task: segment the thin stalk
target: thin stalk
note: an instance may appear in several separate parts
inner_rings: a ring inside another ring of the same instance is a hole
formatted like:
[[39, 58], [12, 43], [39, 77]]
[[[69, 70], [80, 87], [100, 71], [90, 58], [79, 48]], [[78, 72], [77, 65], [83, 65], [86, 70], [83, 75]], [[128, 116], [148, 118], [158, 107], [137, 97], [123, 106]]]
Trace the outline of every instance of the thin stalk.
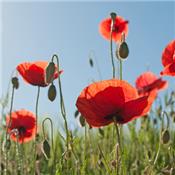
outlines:
[[99, 144], [98, 145], [98, 146], [100, 153], [103, 158], [105, 167], [109, 175], [111, 174], [110, 168], [107, 161], [105, 157]]
[[[61, 80], [59, 75], [58, 79], [59, 91], [60, 95], [60, 99], [61, 113], [64, 120], [64, 122], [66, 133], [66, 145], [68, 151], [69, 145], [69, 133], [67, 121], [66, 116], [66, 112], [65, 108], [63, 95], [62, 91]], [[59, 74], [59, 59], [57, 55], [53, 55], [52, 59], [52, 63], [55, 57], [56, 58], [57, 64], [57, 71]]]
[[40, 90], [40, 86], [38, 86], [37, 94], [36, 103], [35, 113], [36, 115], [36, 124], [35, 137], [35, 142], [36, 140], [37, 133], [38, 121], [38, 108], [39, 100]]
[[35, 159], [36, 161], [36, 156], [37, 156], [36, 152], [37, 142], [36, 144], [37, 140], [37, 134], [38, 120], [38, 108], [39, 100], [40, 90], [40, 86], [38, 86], [37, 94], [36, 103], [35, 111], [36, 119], [36, 123], [35, 134], [34, 149], [35, 149], [34, 156], [34, 171], [35, 173], [36, 164]]
[[115, 78], [115, 67], [113, 53], [113, 48], [112, 37], [112, 33], [113, 31], [112, 30], [113, 26], [111, 26], [110, 37], [110, 53], [111, 57], [112, 69], [112, 77]]
[[47, 119], [50, 123], [51, 127], [51, 136], [52, 150], [53, 154], [52, 152], [53, 158], [53, 162], [51, 168], [50, 172], [51, 171], [50, 173], [53, 174], [55, 169], [55, 157], [54, 150], [53, 135], [53, 123], [51, 119], [51, 118], [48, 117], [44, 119], [42, 123], [42, 128], [44, 139], [46, 139], [45, 130], [45, 123]]
[[[8, 134], [8, 130], [11, 126], [12, 120], [12, 110], [13, 106], [14, 96], [15, 87], [13, 85], [12, 90], [11, 102], [10, 107], [10, 119], [8, 124], [6, 128], [6, 136], [5, 136], [6, 138], [5, 143], [7, 140]], [[5, 162], [4, 175], [7, 175], [8, 159], [8, 151], [9, 150], [5, 149], [5, 155], [4, 156]]]
[[122, 59], [119, 59], [120, 69], [120, 80], [122, 80]]

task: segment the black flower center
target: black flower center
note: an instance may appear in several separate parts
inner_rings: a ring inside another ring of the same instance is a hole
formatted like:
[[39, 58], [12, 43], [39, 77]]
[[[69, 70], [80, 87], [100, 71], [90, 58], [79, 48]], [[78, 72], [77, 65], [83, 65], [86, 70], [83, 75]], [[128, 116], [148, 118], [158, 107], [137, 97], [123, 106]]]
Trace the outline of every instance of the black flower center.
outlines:
[[105, 119], [110, 120], [114, 120], [118, 123], [123, 123], [124, 121], [123, 117], [118, 113], [114, 114], [111, 114], [104, 117]]
[[23, 135], [26, 131], [26, 128], [22, 126], [21, 125], [18, 129], [19, 133], [19, 135]]

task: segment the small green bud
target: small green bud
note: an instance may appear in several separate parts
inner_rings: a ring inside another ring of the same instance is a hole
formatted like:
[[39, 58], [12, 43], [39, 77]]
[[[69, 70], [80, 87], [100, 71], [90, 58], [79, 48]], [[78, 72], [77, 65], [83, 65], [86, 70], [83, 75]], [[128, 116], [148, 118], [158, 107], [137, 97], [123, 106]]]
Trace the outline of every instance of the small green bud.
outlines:
[[55, 70], [55, 66], [54, 62], [50, 62], [46, 69], [46, 81], [45, 79], [46, 83], [49, 83], [47, 84], [51, 83], [53, 81]]
[[119, 46], [117, 51], [116, 52], [117, 59], [118, 57], [122, 59], [126, 59], [127, 58], [129, 54], [129, 50], [128, 46], [126, 42], [122, 42]]
[[50, 157], [50, 147], [49, 142], [45, 139], [42, 144], [42, 151], [46, 159], [49, 159]]
[[162, 140], [163, 144], [167, 144], [169, 142], [170, 138], [170, 134], [168, 130], [167, 129], [163, 131], [162, 134]]
[[54, 84], [51, 84], [48, 91], [48, 97], [50, 101], [54, 101], [56, 97], [57, 93], [56, 88]]

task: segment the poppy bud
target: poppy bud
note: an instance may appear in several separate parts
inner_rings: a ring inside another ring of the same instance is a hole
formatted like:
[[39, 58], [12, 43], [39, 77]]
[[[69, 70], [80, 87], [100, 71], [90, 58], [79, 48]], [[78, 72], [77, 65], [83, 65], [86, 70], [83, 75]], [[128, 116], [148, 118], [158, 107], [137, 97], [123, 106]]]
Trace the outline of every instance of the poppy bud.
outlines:
[[12, 83], [14, 88], [17, 89], [19, 88], [19, 82], [17, 77], [13, 77], [11, 80]]
[[55, 99], [57, 94], [56, 89], [54, 84], [50, 84], [52, 85], [49, 87], [48, 93], [48, 97], [50, 101], [54, 101]]
[[74, 114], [74, 117], [77, 118], [79, 114], [79, 111], [77, 109]]
[[51, 83], [54, 77], [55, 70], [55, 66], [54, 62], [50, 62], [46, 69], [46, 81], [45, 79], [46, 83], [50, 84], [48, 83]]
[[83, 127], [85, 126], [85, 118], [81, 115], [79, 118], [80, 125]]
[[163, 144], [167, 144], [169, 142], [170, 138], [170, 134], [168, 130], [167, 129], [163, 131], [162, 134], [162, 140]]
[[50, 147], [49, 142], [45, 139], [42, 144], [42, 151], [44, 155], [47, 160], [50, 158]]
[[128, 46], [126, 42], [122, 42], [119, 46], [116, 52], [117, 59], [118, 57], [122, 59], [126, 59], [127, 58], [129, 54], [129, 50]]
[[89, 63], [92, 68], [94, 65], [92, 58], [89, 58]]

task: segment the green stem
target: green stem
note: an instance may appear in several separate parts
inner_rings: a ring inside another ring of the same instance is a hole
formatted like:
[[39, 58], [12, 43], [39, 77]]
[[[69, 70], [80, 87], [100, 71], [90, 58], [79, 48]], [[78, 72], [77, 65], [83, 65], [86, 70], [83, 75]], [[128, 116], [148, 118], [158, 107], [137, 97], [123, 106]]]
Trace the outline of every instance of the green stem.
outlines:
[[[37, 134], [38, 120], [38, 108], [39, 100], [40, 90], [40, 86], [38, 86], [37, 96], [36, 101], [36, 106], [35, 110], [36, 114], [36, 124], [35, 137], [36, 139]], [[36, 141], [36, 140], [35, 139], [35, 141]]]
[[34, 149], [35, 149], [34, 156], [34, 173], [35, 175], [36, 161], [35, 163], [37, 154], [36, 152], [37, 142], [36, 144], [37, 140], [37, 134], [38, 120], [38, 108], [39, 100], [40, 90], [40, 86], [38, 86], [37, 94], [36, 103], [35, 113], [36, 117], [36, 121], [35, 136]]
[[111, 174], [110, 168], [107, 161], [105, 157], [99, 144], [98, 145], [98, 146], [100, 153], [103, 158], [105, 167], [109, 175]]
[[120, 68], [120, 80], [122, 80], [122, 59], [119, 58]]
[[110, 53], [111, 57], [112, 69], [112, 77], [115, 78], [115, 67], [114, 63], [113, 50], [112, 37], [112, 30], [113, 26], [111, 27], [110, 36]]
[[[12, 112], [14, 97], [14, 93], [15, 89], [13, 85], [12, 90], [11, 102], [10, 107], [10, 119], [6, 128], [6, 137], [5, 135], [6, 138], [5, 143], [7, 140], [8, 134], [8, 130], [11, 126], [12, 120]], [[4, 155], [5, 159], [5, 162], [4, 175], [7, 175], [8, 159], [8, 151], [6, 148], [5, 153], [5, 157]]]
[[44, 138], [44, 140], [46, 136], [45, 135], [45, 124], [46, 120], [49, 120], [50, 121], [51, 129], [51, 135], [52, 149], [54, 144], [53, 143], [53, 123], [51, 119], [51, 118], [48, 117], [44, 119], [42, 123], [42, 129]]
[[[60, 75], [58, 78], [59, 91], [60, 95], [60, 98], [61, 112], [61, 113], [64, 120], [65, 127], [66, 133], [66, 145], [68, 151], [69, 143], [69, 133], [67, 121], [66, 116], [66, 112], [65, 108], [63, 95], [62, 90], [61, 82]], [[56, 58], [57, 64], [57, 71], [59, 75], [59, 72], [59, 59], [57, 55], [53, 55], [52, 59], [52, 63], [55, 57]]]

